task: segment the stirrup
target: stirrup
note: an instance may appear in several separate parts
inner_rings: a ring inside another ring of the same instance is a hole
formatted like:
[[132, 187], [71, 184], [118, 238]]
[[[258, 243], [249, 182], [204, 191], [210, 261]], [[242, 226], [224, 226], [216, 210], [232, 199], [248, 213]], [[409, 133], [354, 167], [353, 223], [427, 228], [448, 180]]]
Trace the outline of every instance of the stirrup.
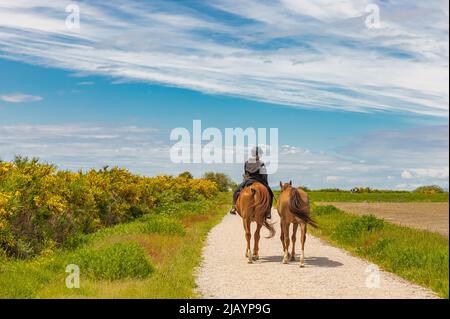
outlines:
[[235, 215], [237, 214], [236, 208], [233, 207], [229, 212], [230, 214]]

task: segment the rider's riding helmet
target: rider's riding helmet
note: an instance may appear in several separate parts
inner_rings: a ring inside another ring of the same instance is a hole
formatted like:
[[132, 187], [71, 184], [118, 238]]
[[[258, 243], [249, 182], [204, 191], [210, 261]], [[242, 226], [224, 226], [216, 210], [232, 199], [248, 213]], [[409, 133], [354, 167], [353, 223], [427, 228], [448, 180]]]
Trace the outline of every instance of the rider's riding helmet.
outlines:
[[253, 148], [251, 153], [254, 158], [258, 158], [259, 159], [264, 153], [262, 149], [258, 146], [257, 146]]

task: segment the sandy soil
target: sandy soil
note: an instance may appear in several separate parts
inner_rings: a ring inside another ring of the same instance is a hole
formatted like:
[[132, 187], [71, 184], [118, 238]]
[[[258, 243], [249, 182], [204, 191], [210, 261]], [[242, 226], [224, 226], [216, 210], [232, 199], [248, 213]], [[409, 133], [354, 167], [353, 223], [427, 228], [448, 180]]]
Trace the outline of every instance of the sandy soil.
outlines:
[[[248, 264], [244, 256], [245, 248], [245, 241], [241, 218], [237, 216], [227, 215], [219, 225], [212, 229], [203, 252], [203, 261], [197, 272], [197, 279], [198, 291], [204, 298], [436, 298], [435, 294], [429, 290], [409, 283], [390, 273], [379, 271], [379, 284], [377, 288], [376, 272], [368, 262], [352, 256], [340, 249], [333, 247], [322, 241], [308, 234], [305, 249], [305, 268], [299, 268], [298, 260], [286, 265], [282, 263], [282, 247], [279, 238], [279, 229], [278, 214], [274, 211], [272, 215], [276, 223], [277, 235], [271, 239], [266, 239], [262, 237], [260, 245], [260, 260], [252, 264]], [[262, 235], [267, 236], [268, 232], [264, 230]]]
[[449, 203], [357, 203], [337, 202], [325, 203], [321, 202], [316, 205], [332, 205], [350, 213], [361, 215], [373, 214], [388, 221], [409, 227], [437, 232], [449, 238]]

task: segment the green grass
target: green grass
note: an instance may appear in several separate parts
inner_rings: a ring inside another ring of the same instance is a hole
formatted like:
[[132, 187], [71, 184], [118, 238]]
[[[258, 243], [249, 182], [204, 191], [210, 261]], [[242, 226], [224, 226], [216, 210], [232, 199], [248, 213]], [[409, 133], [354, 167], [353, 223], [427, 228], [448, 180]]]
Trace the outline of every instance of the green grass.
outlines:
[[[426, 194], [410, 192], [391, 191], [367, 193], [352, 193], [348, 191], [333, 192], [321, 191], [309, 191], [308, 194], [313, 202], [449, 202], [449, 193]], [[274, 191], [276, 197], [278, 197], [281, 191]]]
[[409, 192], [385, 192], [363, 193], [339, 192], [322, 192], [312, 191], [308, 193], [311, 199], [316, 202], [449, 202], [449, 193], [431, 194], [424, 194]]
[[[150, 213], [131, 222], [104, 229], [95, 233], [71, 238], [64, 249], [46, 253], [30, 260], [12, 260], [0, 255], [0, 298], [196, 298], [194, 270], [201, 260], [201, 252], [207, 232], [220, 221], [229, 206], [230, 194], [221, 194], [216, 199], [161, 206]], [[332, 206], [314, 207], [314, 217], [319, 221], [320, 229], [311, 231], [316, 235], [342, 248], [408, 280], [432, 289], [442, 297], [449, 298], [449, 246], [448, 239], [433, 233], [397, 226], [371, 216], [355, 216], [344, 212]], [[69, 289], [65, 287], [66, 266], [72, 263], [79, 264], [81, 275], [81, 289]]]
[[162, 216], [154, 215], [149, 215], [146, 219], [145, 223], [142, 228], [142, 231], [145, 233], [172, 234], [182, 235], [181, 236], [185, 235], [185, 230], [183, 225], [180, 221], [166, 217]]
[[141, 246], [136, 243], [120, 243], [98, 250], [87, 248], [81, 250], [66, 260], [68, 264], [77, 264], [83, 273], [93, 279], [102, 280], [116, 280], [130, 278], [145, 278], [155, 270], [144, 250]]
[[[156, 209], [149, 214], [128, 223], [118, 225], [91, 234], [74, 237], [67, 244], [65, 248], [39, 256], [29, 260], [12, 260], [0, 255], [0, 298], [196, 298], [194, 270], [201, 260], [201, 252], [208, 231], [219, 222], [228, 208], [231, 194], [220, 194], [214, 199], [171, 205]], [[80, 289], [68, 289], [65, 284], [65, 280], [68, 275], [65, 271], [68, 264], [77, 264], [80, 268]]]
[[311, 230], [313, 234], [322, 238], [337, 246], [345, 249], [352, 253], [378, 265], [383, 269], [396, 274], [405, 279], [423, 286], [428, 287], [444, 298], [449, 298], [449, 243], [448, 239], [438, 234], [394, 225], [373, 216], [357, 216], [346, 213], [333, 206], [316, 206], [313, 212], [314, 218], [318, 221], [319, 229]]

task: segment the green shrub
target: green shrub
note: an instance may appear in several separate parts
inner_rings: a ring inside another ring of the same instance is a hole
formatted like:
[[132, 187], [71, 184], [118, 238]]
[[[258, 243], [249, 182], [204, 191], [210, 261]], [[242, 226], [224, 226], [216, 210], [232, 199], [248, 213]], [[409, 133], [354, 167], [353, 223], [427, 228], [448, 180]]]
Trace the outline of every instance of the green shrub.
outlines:
[[85, 235], [81, 234], [75, 234], [71, 236], [70, 236], [64, 241], [63, 246], [64, 248], [69, 249], [75, 249], [83, 245], [87, 242], [87, 238]]
[[221, 173], [207, 172], [205, 172], [202, 178], [209, 181], [216, 183], [218, 187], [220, 192], [227, 192], [237, 187], [236, 183], [231, 180], [230, 177], [225, 174]]
[[332, 236], [336, 239], [346, 243], [356, 242], [369, 233], [382, 229], [384, 226], [384, 220], [379, 219], [372, 215], [366, 215], [355, 218], [349, 222], [343, 222], [338, 224]]
[[69, 258], [68, 263], [79, 265], [80, 271], [80, 276], [86, 275], [95, 280], [114, 280], [130, 278], [144, 278], [154, 271], [154, 268], [147, 257], [145, 252], [142, 247], [135, 243], [120, 244], [116, 244], [107, 248], [99, 250], [94, 250], [86, 248], [79, 251], [71, 258]]
[[373, 190], [369, 187], [356, 187], [351, 190], [352, 193], [371, 193], [375, 191], [376, 190]]
[[192, 174], [188, 171], [186, 171], [182, 173], [177, 176], [180, 177], [188, 179], [192, 179], [194, 178]]
[[215, 182], [202, 179], [193, 179], [186, 175], [179, 177], [164, 176], [148, 177], [135, 175], [124, 169], [116, 168], [74, 172], [58, 170], [54, 165], [39, 163], [37, 159], [29, 160], [25, 158], [17, 157], [14, 162], [0, 162], [0, 249], [11, 257], [28, 258], [61, 246], [77, 247], [76, 238], [79, 234], [91, 233], [103, 228], [126, 222], [150, 213], [155, 207], [188, 201], [197, 201], [211, 198], [217, 195], [219, 190]]
[[444, 189], [436, 185], [432, 185], [428, 186], [423, 186], [419, 187], [414, 190], [415, 193], [426, 194], [441, 194], [445, 192]]

